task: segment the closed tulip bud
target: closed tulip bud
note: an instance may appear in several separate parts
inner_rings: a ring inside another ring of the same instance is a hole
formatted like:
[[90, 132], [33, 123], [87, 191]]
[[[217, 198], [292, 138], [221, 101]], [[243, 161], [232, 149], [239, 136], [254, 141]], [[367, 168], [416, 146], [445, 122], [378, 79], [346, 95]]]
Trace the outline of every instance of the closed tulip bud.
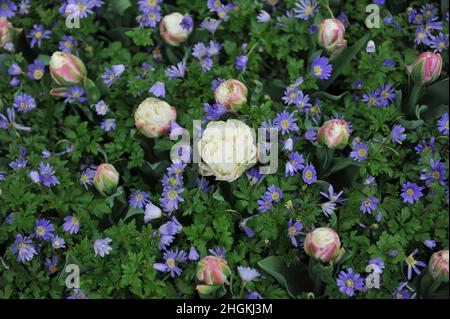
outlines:
[[196, 278], [200, 281], [206, 285], [211, 286], [226, 284], [228, 284], [227, 276], [230, 276], [231, 272], [230, 268], [228, 266], [227, 261], [220, 257], [216, 256], [207, 256], [200, 260], [197, 266]]
[[321, 46], [333, 57], [339, 54], [346, 46], [347, 41], [344, 38], [345, 32], [345, 28], [341, 21], [337, 19], [325, 19], [320, 23], [317, 38], [319, 45]]
[[415, 83], [422, 86], [429, 84], [437, 80], [441, 74], [443, 62], [440, 53], [426, 52], [420, 55], [411, 65], [407, 66], [407, 70], [410, 75]]
[[433, 278], [435, 280], [443, 282], [449, 282], [449, 250], [442, 250], [433, 254], [430, 259], [428, 267], [429, 272]]
[[59, 51], [54, 53], [51, 57], [49, 69], [52, 77], [57, 84], [63, 86], [70, 86], [75, 85], [83, 81], [86, 77], [87, 73], [86, 68], [83, 62], [77, 57], [69, 53], [59, 52]]
[[3, 48], [5, 44], [11, 41], [12, 37], [12, 26], [10, 22], [4, 17], [0, 17], [0, 48]]
[[119, 179], [119, 174], [116, 170], [113, 165], [109, 164], [100, 164], [97, 168], [93, 182], [97, 190], [103, 195], [110, 195], [114, 193], [117, 187]]
[[231, 79], [224, 82], [217, 87], [215, 91], [215, 98], [216, 102], [222, 105], [232, 112], [236, 112], [240, 110], [243, 105], [247, 102], [247, 95], [248, 91], [246, 86], [238, 80]]
[[322, 228], [318, 228], [308, 233], [305, 239], [304, 244], [304, 249], [307, 254], [312, 257], [324, 263], [334, 262], [339, 260], [345, 250], [341, 249], [341, 245], [339, 237], [337, 233], [333, 229], [324, 227]]
[[176, 119], [176, 109], [165, 102], [156, 98], [146, 98], [138, 107], [134, 115], [136, 128], [144, 135], [150, 138], [154, 138], [159, 137], [168, 133], [171, 127], [171, 125]]
[[173, 46], [178, 46], [182, 43], [186, 41], [192, 31], [192, 28], [185, 29], [182, 24], [182, 22], [185, 16], [177, 12], [175, 12], [168, 15], [164, 16], [160, 23], [160, 34], [164, 41], [169, 44]]
[[319, 130], [317, 135], [319, 142], [325, 145], [331, 149], [337, 148], [338, 149], [343, 149], [347, 145], [349, 137], [349, 126], [345, 120], [337, 119], [333, 119], [324, 123]]

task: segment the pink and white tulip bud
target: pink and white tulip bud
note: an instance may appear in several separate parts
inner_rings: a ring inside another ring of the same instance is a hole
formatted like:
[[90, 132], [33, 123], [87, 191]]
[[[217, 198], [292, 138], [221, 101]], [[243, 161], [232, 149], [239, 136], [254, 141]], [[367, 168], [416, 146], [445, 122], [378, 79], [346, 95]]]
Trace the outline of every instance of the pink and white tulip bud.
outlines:
[[449, 282], [449, 250], [442, 250], [433, 254], [430, 259], [428, 267], [428, 270], [433, 279], [443, 282]]
[[71, 54], [57, 51], [51, 56], [50, 63], [49, 67], [51, 76], [58, 85], [65, 86], [70, 86], [75, 85], [81, 82], [86, 78], [87, 72], [86, 68], [83, 62], [77, 57]]
[[119, 180], [119, 174], [116, 170], [113, 165], [109, 164], [102, 164], [97, 167], [95, 175], [93, 182], [97, 190], [103, 195], [110, 195], [114, 193], [117, 187]]
[[150, 97], [143, 101], [138, 107], [134, 115], [136, 128], [144, 135], [150, 138], [156, 138], [166, 134], [170, 131], [171, 125], [176, 119], [176, 109], [160, 99]]
[[192, 29], [187, 30], [182, 27], [181, 22], [183, 21], [184, 15], [177, 12], [175, 12], [168, 15], [164, 16], [160, 23], [160, 34], [164, 41], [169, 44], [173, 46], [178, 46], [182, 43], [186, 41], [192, 31]]
[[347, 42], [344, 38], [345, 32], [345, 28], [341, 21], [337, 19], [323, 19], [319, 26], [317, 38], [319, 45], [321, 46], [333, 57], [339, 54], [346, 46]]
[[218, 256], [207, 256], [200, 260], [197, 266], [197, 271], [196, 275], [197, 279], [206, 285], [211, 286], [226, 284], [228, 284], [227, 276], [230, 276], [231, 272], [230, 268], [228, 266], [227, 261], [222, 258]]
[[230, 111], [235, 112], [239, 111], [243, 105], [247, 102], [247, 97], [248, 91], [246, 86], [241, 82], [237, 80], [232, 79], [226, 81], [222, 83], [216, 88], [215, 93], [215, 98], [216, 102], [222, 105]]
[[318, 228], [308, 233], [305, 238], [304, 247], [305, 252], [310, 256], [324, 263], [328, 263], [338, 261], [341, 257], [344, 251], [341, 247], [340, 239], [337, 233], [333, 229], [324, 227], [322, 228]]
[[5, 44], [11, 41], [12, 37], [12, 26], [10, 22], [4, 17], [0, 17], [0, 48], [3, 48]]
[[407, 70], [410, 75], [415, 83], [422, 86], [429, 84], [437, 80], [441, 74], [443, 62], [440, 53], [426, 52], [420, 55], [411, 65], [407, 66]]
[[343, 149], [347, 145], [350, 134], [349, 133], [349, 126], [345, 120], [337, 119], [333, 119], [324, 123], [319, 130], [317, 135], [319, 142], [325, 145], [331, 149], [337, 148], [338, 149]]

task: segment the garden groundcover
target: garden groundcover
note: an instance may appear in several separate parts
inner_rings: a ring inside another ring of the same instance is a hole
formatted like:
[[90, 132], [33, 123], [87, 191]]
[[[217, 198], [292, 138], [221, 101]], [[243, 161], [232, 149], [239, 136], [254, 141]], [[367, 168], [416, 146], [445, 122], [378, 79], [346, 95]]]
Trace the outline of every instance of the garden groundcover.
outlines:
[[448, 142], [449, 128], [448, 105], [448, 1], [226, 0], [60, 0], [0, 0], [0, 299], [19, 298], [95, 299], [99, 298], [242, 299], [393, 299], [448, 298]]

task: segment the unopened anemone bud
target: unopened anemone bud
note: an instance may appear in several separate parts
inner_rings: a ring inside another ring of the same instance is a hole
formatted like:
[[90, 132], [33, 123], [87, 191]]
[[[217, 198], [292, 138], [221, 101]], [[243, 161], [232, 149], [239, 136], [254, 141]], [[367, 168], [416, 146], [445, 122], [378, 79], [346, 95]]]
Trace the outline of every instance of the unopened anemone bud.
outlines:
[[449, 250], [442, 250], [433, 254], [430, 259], [428, 267], [428, 270], [433, 279], [438, 281], [445, 282], [449, 282]]
[[227, 261], [222, 258], [218, 256], [207, 256], [202, 259], [198, 262], [197, 269], [196, 278], [205, 285], [212, 286], [226, 284], [228, 284], [228, 278], [232, 272], [228, 266]]
[[350, 132], [348, 124], [345, 120], [339, 119], [333, 119], [324, 123], [319, 130], [317, 135], [319, 142], [325, 145], [331, 149], [337, 148], [338, 149], [343, 149], [347, 145], [349, 138]]
[[109, 164], [102, 164], [97, 167], [93, 183], [98, 191], [105, 196], [113, 194], [116, 190], [119, 180], [119, 174], [116, 170], [113, 165]]
[[0, 17], [0, 48], [2, 48], [4, 47], [6, 43], [10, 42], [12, 38], [12, 26], [10, 22], [4, 17]]
[[71, 54], [58, 51], [51, 56], [50, 63], [49, 67], [51, 76], [58, 85], [65, 86], [70, 86], [78, 84], [85, 80], [87, 73], [86, 68], [84, 64], [79, 58]]
[[173, 46], [178, 46], [182, 43], [186, 41], [192, 31], [192, 26], [191, 28], [187, 27], [182, 23], [185, 16], [177, 12], [175, 12], [168, 15], [164, 16], [160, 23], [160, 34], [164, 41], [169, 44]]
[[345, 32], [345, 28], [341, 21], [337, 19], [325, 19], [320, 23], [317, 38], [319, 45], [323, 47], [331, 56], [335, 56], [341, 52], [346, 46], [347, 41], [344, 38]]
[[304, 249], [307, 254], [315, 259], [324, 263], [336, 262], [340, 259], [343, 253], [343, 248], [341, 251], [341, 245], [339, 237], [337, 233], [333, 229], [329, 228], [321, 227], [323, 228], [317, 228], [307, 234], [304, 243]]
[[411, 65], [407, 66], [407, 70], [410, 75], [415, 83], [422, 86], [429, 84], [437, 80], [441, 74], [443, 64], [441, 55], [439, 53], [427, 52], [423, 52]]
[[215, 93], [215, 98], [216, 102], [222, 105], [230, 111], [235, 112], [239, 111], [243, 105], [247, 102], [247, 97], [248, 91], [246, 86], [241, 82], [237, 80], [232, 79], [226, 81], [222, 83], [216, 88]]
[[176, 119], [176, 109], [160, 99], [150, 97], [143, 101], [138, 107], [134, 115], [136, 128], [144, 135], [150, 138], [156, 138], [168, 134], [172, 124]]

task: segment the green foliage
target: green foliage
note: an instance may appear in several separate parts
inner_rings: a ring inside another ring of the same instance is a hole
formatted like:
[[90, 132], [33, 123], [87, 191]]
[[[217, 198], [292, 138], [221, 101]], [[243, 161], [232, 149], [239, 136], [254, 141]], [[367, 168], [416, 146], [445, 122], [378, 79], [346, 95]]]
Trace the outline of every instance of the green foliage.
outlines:
[[[139, 3], [128, 0], [105, 0], [100, 12], [80, 20], [81, 28], [68, 29], [55, 1], [32, 1], [29, 14], [9, 18], [15, 29], [13, 52], [0, 49], [0, 113], [5, 115], [20, 92], [32, 95], [38, 107], [28, 112], [16, 112], [15, 124], [31, 127], [29, 132], [14, 128], [0, 117], [0, 298], [66, 298], [76, 292], [65, 287], [66, 265], [80, 265], [81, 290], [90, 298], [197, 298], [196, 261], [178, 262], [183, 273], [173, 277], [156, 269], [154, 265], [166, 262], [160, 240], [166, 223], [175, 219], [183, 226], [167, 248], [187, 252], [194, 246], [201, 258], [212, 254], [211, 249], [223, 248], [232, 273], [228, 284], [218, 288], [211, 297], [237, 298], [246, 296], [247, 291], [255, 291], [265, 298], [346, 298], [335, 282], [340, 272], [351, 268], [365, 277], [369, 259], [380, 258], [385, 266], [381, 275], [381, 288], [356, 293], [354, 298], [390, 298], [402, 282], [409, 281], [418, 298], [439, 298], [449, 286], [435, 288], [427, 270], [408, 281], [406, 258], [417, 249], [416, 259], [427, 263], [433, 251], [424, 245], [424, 240], [436, 240], [436, 250], [448, 249], [448, 184], [437, 181], [426, 184], [421, 175], [430, 171], [430, 160], [440, 160], [447, 170], [443, 179], [448, 182], [448, 137], [436, 123], [448, 110], [448, 50], [441, 52], [444, 63], [441, 79], [417, 92], [417, 98], [411, 98], [412, 84], [405, 70], [427, 46], [414, 44], [415, 27], [408, 23], [408, 4], [404, 1], [389, 2], [381, 9], [382, 18], [392, 17], [401, 27], [382, 21], [381, 28], [368, 29], [365, 25], [367, 1], [331, 1], [331, 14], [323, 0], [313, 18], [302, 20], [284, 13], [295, 8], [296, 0], [277, 1], [276, 9], [264, 1], [235, 0], [233, 8], [214, 34], [200, 27], [202, 20], [219, 17], [207, 8], [206, 1], [162, 1], [161, 16], [177, 11], [194, 17], [194, 31], [181, 46], [170, 46], [163, 41], [158, 28], [138, 27]], [[172, 148], [178, 142], [166, 136], [150, 139], [136, 129], [134, 114], [138, 105], [152, 94], [149, 89], [158, 81], [164, 82], [166, 94], [159, 98], [176, 108], [178, 124], [192, 133], [195, 120], [205, 119], [204, 103], [215, 104], [212, 81], [218, 79], [240, 79], [248, 88], [248, 101], [238, 113], [226, 113], [219, 120], [239, 119], [255, 130], [285, 109], [294, 116], [299, 131], [294, 134], [279, 134], [278, 165], [276, 173], [253, 179], [246, 173], [231, 183], [200, 175], [197, 163], [187, 163], [182, 175], [183, 189], [178, 209], [145, 223], [145, 207], [131, 207], [130, 198], [137, 189], [146, 192], [153, 204], [164, 209], [161, 200]], [[64, 98], [49, 95], [49, 90], [58, 87], [49, 72], [50, 57], [60, 46], [61, 37], [71, 35], [74, 40], [73, 54], [85, 62], [88, 74], [82, 83], [87, 101], [66, 103]], [[329, 57], [310, 28], [331, 15], [339, 16], [344, 11], [350, 21], [345, 27], [346, 49], [331, 62], [333, 69], [330, 80], [319, 80], [311, 74], [311, 61], [316, 56]], [[332, 264], [320, 263], [305, 253], [302, 244], [306, 233], [318, 227], [332, 227], [338, 234], [345, 253], [341, 260]], [[54, 233], [65, 240], [65, 248], [55, 249], [50, 241], [31, 237], [37, 253], [30, 261], [20, 262], [12, 250], [17, 234], [33, 235], [38, 219], [47, 219], [55, 226]], [[330, 150], [316, 141], [307, 141], [304, 134], [309, 128], [317, 132], [322, 124], [336, 115], [352, 124], [348, 146], [340, 150]], [[81, 185], [81, 174], [88, 166], [111, 162], [120, 174], [119, 187], [110, 196], [102, 196], [93, 185]], [[317, 170], [317, 181], [311, 184], [304, 182], [301, 169], [291, 177], [285, 171], [291, 152], [299, 152]], [[199, 61], [192, 54], [197, 42], [209, 43], [216, 40], [222, 47], [209, 72], [204, 72]], [[392, 85], [396, 100], [384, 107], [368, 107], [362, 97], [388, 84]], [[39, 162], [51, 165], [59, 183], [50, 187], [32, 181], [30, 171], [39, 170]], [[283, 103], [286, 89], [296, 83], [311, 105], [301, 108]], [[281, 189], [283, 197], [264, 213], [259, 201], [272, 184]], [[411, 181], [422, 188], [423, 196], [412, 204], [404, 201], [402, 186]], [[328, 217], [323, 206], [330, 186], [345, 199]], [[53, 34], [31, 49], [29, 35], [35, 24], [41, 24]], [[102, 77], [106, 70], [119, 64], [125, 65], [125, 72], [109, 87]], [[237, 266], [247, 266], [259, 271], [261, 276], [243, 286]], [[350, 156], [354, 143], [367, 143], [369, 157], [359, 163]], [[26, 73], [35, 59], [46, 65], [42, 80], [31, 80]], [[112, 250], [102, 258], [94, 251], [94, 241], [110, 237]], [[183, 61], [188, 69], [183, 78], [170, 79], [165, 70]], [[380, 200], [372, 214], [361, 213], [362, 199], [369, 196]], [[63, 226], [66, 216], [74, 216], [80, 221], [81, 231], [71, 234]], [[407, 136], [400, 145], [390, 137], [393, 125], [403, 125]], [[12, 77], [8, 71], [14, 61], [22, 68], [17, 87], [10, 84]], [[301, 233], [291, 239], [288, 227], [289, 221], [302, 223]], [[245, 71], [236, 69], [236, 57], [247, 54], [249, 60]], [[101, 100], [110, 107], [106, 116], [99, 115], [94, 106]], [[115, 119], [116, 128], [108, 132], [99, 124], [106, 119]], [[261, 9], [272, 15], [267, 24], [256, 21]], [[52, 273], [44, 263], [55, 255], [59, 258]], [[365, 52], [368, 39], [376, 43], [376, 53]], [[14, 160], [26, 158], [26, 167], [16, 168]], [[416, 152], [416, 147], [433, 139], [433, 145]], [[285, 141], [293, 136], [293, 151], [286, 150]], [[420, 8], [427, 1], [413, 1], [413, 7]], [[356, 80], [363, 80], [362, 89], [353, 87]], [[448, 35], [448, 23], [444, 23], [442, 33]], [[443, 13], [449, 1], [441, 1]], [[377, 183], [367, 183], [371, 176]]]

